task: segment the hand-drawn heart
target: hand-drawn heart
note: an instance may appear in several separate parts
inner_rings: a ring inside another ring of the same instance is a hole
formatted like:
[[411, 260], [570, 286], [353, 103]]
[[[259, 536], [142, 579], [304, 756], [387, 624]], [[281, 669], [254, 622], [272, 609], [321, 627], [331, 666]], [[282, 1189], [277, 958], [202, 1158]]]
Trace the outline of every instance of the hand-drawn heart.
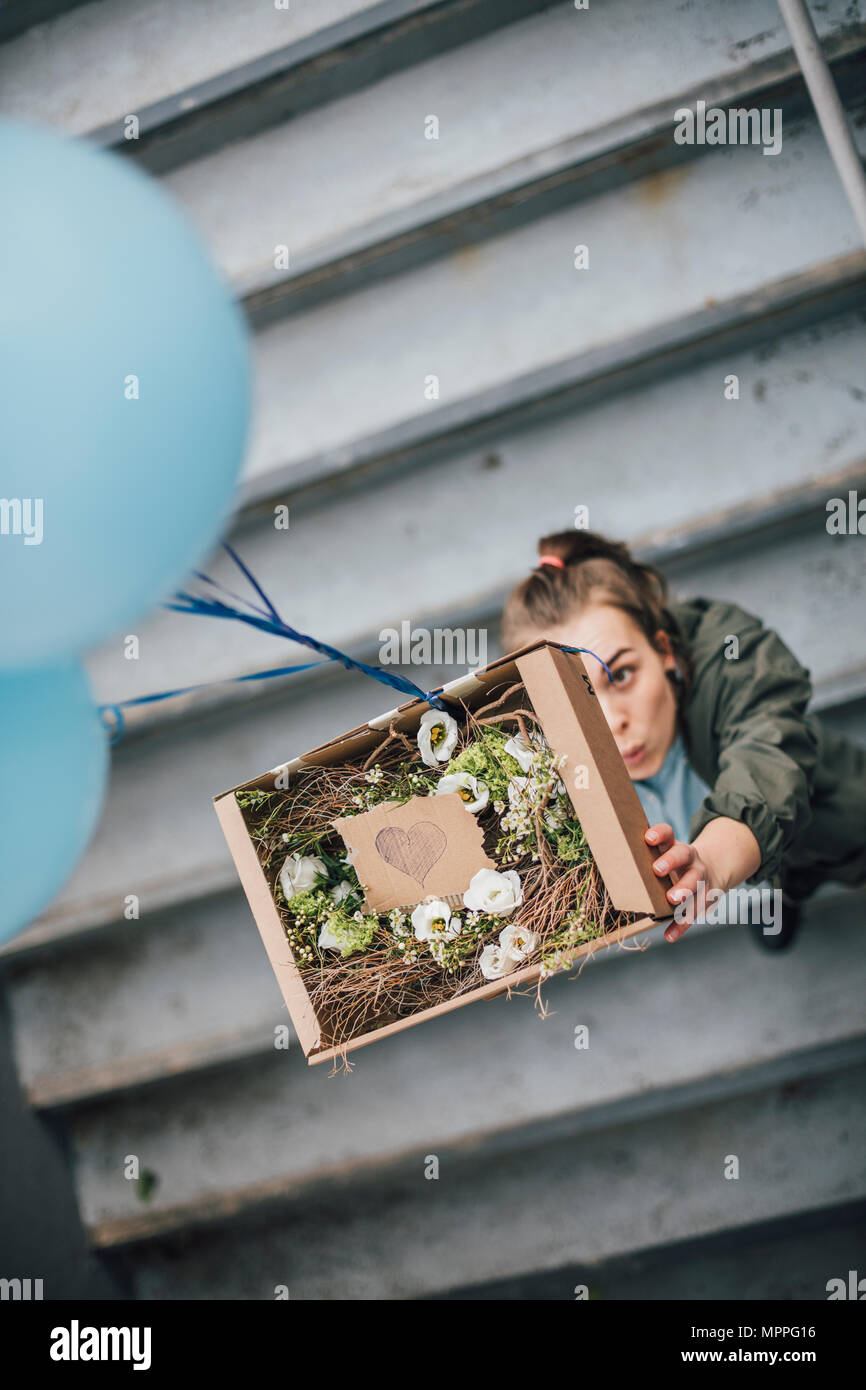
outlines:
[[383, 829], [376, 835], [375, 843], [378, 853], [385, 861], [423, 886], [426, 877], [434, 865], [443, 855], [447, 846], [447, 838], [443, 830], [432, 822], [417, 822], [408, 831], [394, 826]]

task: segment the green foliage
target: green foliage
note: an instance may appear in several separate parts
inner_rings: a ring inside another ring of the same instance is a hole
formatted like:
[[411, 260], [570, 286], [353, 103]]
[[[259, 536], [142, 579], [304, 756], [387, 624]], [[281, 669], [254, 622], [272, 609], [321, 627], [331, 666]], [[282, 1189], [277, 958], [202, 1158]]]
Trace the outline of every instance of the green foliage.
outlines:
[[333, 935], [339, 943], [340, 953], [343, 958], [368, 949], [380, 927], [379, 918], [374, 914], [365, 915], [358, 913], [359, 921], [341, 906], [336, 906], [325, 919], [324, 925]]
[[510, 736], [496, 726], [485, 726], [475, 741], [450, 760], [443, 770], [445, 774], [467, 773], [483, 781], [489, 789], [491, 800], [507, 802], [509, 779], [522, 775], [520, 764], [511, 755], [505, 752], [505, 745]]
[[567, 915], [560, 930], [545, 943], [545, 951], [541, 958], [542, 975], [550, 975], [569, 968], [574, 962], [576, 949], [586, 942], [605, 935], [605, 929], [602, 923], [589, 921], [582, 906], [580, 905]]
[[565, 863], [574, 863], [584, 861], [589, 861], [590, 853], [587, 841], [581, 825], [577, 819], [573, 819], [566, 822], [562, 829], [556, 834], [551, 836], [554, 842], [557, 857]]
[[[292, 896], [289, 902], [291, 910], [298, 921], [310, 923], [317, 925], [321, 922], [334, 905], [333, 899], [324, 888], [315, 887]], [[278, 890], [280, 897], [285, 901], [281, 886]]]

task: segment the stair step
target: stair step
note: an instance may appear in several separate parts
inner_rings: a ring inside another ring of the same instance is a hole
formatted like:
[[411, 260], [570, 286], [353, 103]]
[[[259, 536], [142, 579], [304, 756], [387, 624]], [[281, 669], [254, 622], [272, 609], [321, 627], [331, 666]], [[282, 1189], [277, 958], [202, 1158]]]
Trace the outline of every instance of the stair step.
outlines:
[[[865, 895], [845, 892], [812, 930], [807, 923], [795, 949], [783, 958], [756, 949], [741, 926], [698, 936], [674, 955], [668, 944], [654, 951], [626, 953], [605, 969], [586, 969], [576, 980], [551, 980], [544, 994], [552, 1015], [539, 1020], [527, 996], [462, 1010], [371, 1047], [349, 1076], [309, 1068], [297, 1047], [248, 1064], [241, 1073], [218, 1073], [72, 1114], [70, 1124], [82, 1218], [95, 1245], [115, 1245], [234, 1215], [272, 1199], [303, 1201], [328, 1184], [404, 1173], [429, 1151], [497, 1158], [511, 1148], [605, 1126], [859, 1063], [866, 1055], [862, 1005], [865, 966], [859, 948]], [[157, 1175], [158, 1186], [145, 1205], [122, 1174], [128, 1153]], [[589, 1026], [590, 1049], [576, 1052], [573, 1033], [578, 1023]], [[708, 991], [726, 1007], [708, 1009]]]
[[[115, 1099], [122, 1092], [254, 1056], [273, 1056], [275, 1027], [292, 1025], [242, 892], [236, 890], [218, 897], [199, 900], [148, 918], [146, 925], [125, 922], [48, 961], [44, 954], [18, 967], [7, 982], [20, 1081], [29, 1104], [41, 1110]], [[659, 932], [644, 938], [649, 949], [667, 945]], [[696, 934], [722, 929], [706, 922], [690, 929]], [[598, 961], [620, 958], [609, 948], [599, 953]]]
[[[289, 531], [275, 531], [272, 510], [238, 527], [232, 539], [289, 622], [346, 650], [406, 618], [429, 626], [480, 623], [532, 563], [533, 537], [569, 525], [577, 502], [590, 506], [590, 525], [641, 546], [664, 528], [665, 545], [653, 547], [661, 564], [691, 544], [694, 529], [722, 513], [736, 530], [732, 511], [748, 496], [772, 518], [784, 513], [786, 489], [827, 485], [826, 497], [846, 494], [866, 473], [866, 450], [857, 378], [850, 365], [866, 352], [863, 314], [851, 313], [775, 341], [772, 350], [745, 350], [603, 401], [577, 414], [518, 433], [502, 425], [500, 437], [487, 452], [461, 448], [427, 465], [422, 473], [396, 470], [373, 489], [334, 491], [314, 506], [291, 510]], [[296, 649], [250, 629], [158, 612], [137, 627], [142, 659], [126, 661], [120, 641], [103, 644], [87, 661], [98, 701], [109, 702], [293, 663]], [[418, 527], [425, 487], [461, 504], [450, 507], [448, 543], [461, 563], [442, 565], [440, 549], [418, 547]], [[645, 439], [648, 412], [657, 422], [675, 489], [659, 489]], [[128, 713], [129, 722], [154, 723], [212, 697], [211, 692]], [[387, 563], [356, 583], [384, 517], [388, 517]], [[201, 566], [232, 589], [238, 575], [223, 555]], [[741, 380], [740, 400], [723, 400], [722, 379], [732, 372]], [[221, 695], [243, 697], [250, 689], [223, 687]], [[322, 573], [321, 554], [340, 556]], [[484, 518], [485, 544], [478, 545], [479, 516]], [[831, 672], [814, 668], [818, 682]], [[288, 678], [296, 689], [303, 677]]]
[[702, 1238], [681, 1241], [592, 1265], [568, 1267], [539, 1274], [450, 1290], [439, 1297], [451, 1300], [574, 1300], [576, 1287], [586, 1286], [589, 1298], [611, 1301], [741, 1301], [749, 1303], [825, 1299], [830, 1270], [847, 1280], [847, 1272], [861, 1261], [866, 1235], [866, 1202], [852, 1202], [763, 1222]]
[[[862, 1066], [720, 1099], [678, 1111], [541, 1144], [489, 1160], [482, 1152], [462, 1168], [453, 1162], [437, 1128], [398, 1182], [380, 1181], [362, 1193], [333, 1189], [320, 1199], [309, 1198], [286, 1215], [268, 1214], [267, 1223], [246, 1237], [236, 1228], [132, 1250], [127, 1258], [140, 1298], [273, 1299], [277, 1285], [288, 1286], [290, 1299], [418, 1299], [497, 1279], [522, 1279], [564, 1269], [602, 1270], [604, 1261], [644, 1258], [677, 1242], [719, 1239], [741, 1243], [770, 1224], [793, 1222], [806, 1210], [832, 1224], [840, 1207], [864, 1204], [866, 1175], [858, 1156], [866, 1139], [863, 1100], [866, 1067]], [[425, 1182], [425, 1154], [440, 1158], [439, 1180]], [[832, 1264], [810, 1297], [826, 1299], [826, 1279], [847, 1271]], [[739, 1178], [725, 1180], [725, 1166], [732, 1154], [739, 1160]], [[502, 1089], [515, 1084], [506, 1065], [497, 1078]], [[574, 1282], [562, 1294], [573, 1299]]]
[[[676, 111], [702, 98], [708, 106], [781, 108], [784, 127], [811, 109], [780, 14], [767, 30], [769, 4], [738, 14], [744, 48], [730, 44], [731, 12], [715, 8], [684, 29], [673, 0], [655, 6], [652, 16], [622, 0], [609, 1], [604, 9], [576, 16], [573, 5], [560, 5], [392, 76], [373, 86], [183, 166], [166, 183], [187, 210], [256, 325], [490, 237], [563, 206], [708, 152], [706, 147], [678, 145], [673, 138]], [[854, 99], [858, 88], [845, 74], [859, 68], [866, 43], [866, 27], [840, 23], [838, 15], [824, 18], [824, 48], [845, 93]], [[426, 114], [438, 112], [443, 122], [438, 143], [424, 138]], [[274, 269], [274, 246], [289, 245], [290, 268]], [[529, 82], [513, 83], [508, 76], [517, 69], [532, 74]], [[620, 80], [608, 81], [613, 60]], [[680, 43], [669, 42], [675, 26]]]
[[[140, 0], [133, 16], [123, 0], [107, 0], [62, 14], [0, 47], [0, 66], [6, 115], [37, 121], [110, 145], [123, 140], [122, 119], [131, 112], [139, 115], [142, 136], [186, 135], [219, 114], [220, 104], [282, 76], [290, 87], [292, 73], [312, 61], [339, 60], [341, 50], [386, 26], [434, 8], [433, 0], [321, 0], [311, 5], [294, 3], [283, 10], [242, 0], [210, 0], [205, 8], [193, 5], [178, 6], [171, 0]], [[99, 81], [81, 82], [82, 72], [99, 73]]]
[[[852, 294], [862, 280], [864, 260], [851, 214], [814, 120], [804, 120], [788, 131], [783, 155], [767, 160], [757, 147], [742, 146], [637, 181], [431, 264], [269, 326], [255, 336], [259, 404], [243, 479], [249, 499], [320, 480], [323, 471], [344, 472], [359, 451], [362, 460], [408, 449], [531, 399], [536, 403], [635, 359], [643, 361], [744, 325], [760, 337], [760, 320], [797, 297], [826, 294], [837, 276], [850, 277]], [[727, 237], [708, 265], [706, 252], [724, 209]], [[575, 271], [572, 251], [577, 243], [590, 247], [590, 270]], [[671, 226], [689, 226], [689, 233], [672, 256]], [[437, 401], [425, 400], [425, 384], [432, 373], [440, 381]], [[339, 382], [339, 410], [334, 410], [334, 382]], [[771, 205], [772, 236], [764, 223]], [[854, 130], [866, 148], [866, 129]]]

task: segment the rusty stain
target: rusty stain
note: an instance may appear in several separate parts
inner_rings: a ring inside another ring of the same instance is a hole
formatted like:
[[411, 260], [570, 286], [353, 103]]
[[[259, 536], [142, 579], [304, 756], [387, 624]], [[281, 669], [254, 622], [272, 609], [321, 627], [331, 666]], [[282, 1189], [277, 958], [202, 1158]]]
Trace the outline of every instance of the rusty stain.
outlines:
[[640, 181], [637, 185], [637, 193], [642, 202], [650, 206], [658, 206], [665, 202], [682, 184], [687, 176], [687, 168], [683, 166], [675, 166], [650, 175]]
[[481, 258], [481, 253], [478, 245], [474, 243], [468, 243], [452, 252], [452, 258], [458, 269], [469, 271], [475, 270]]

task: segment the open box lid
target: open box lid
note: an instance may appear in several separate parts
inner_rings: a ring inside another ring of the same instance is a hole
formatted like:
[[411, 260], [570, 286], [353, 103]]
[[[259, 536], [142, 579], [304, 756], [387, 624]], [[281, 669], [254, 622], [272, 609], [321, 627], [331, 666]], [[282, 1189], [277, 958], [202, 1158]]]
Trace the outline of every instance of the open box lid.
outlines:
[[[516, 664], [534, 709], [556, 754], [567, 756], [561, 775], [615, 909], [667, 918], [673, 913], [665, 895], [670, 886], [670, 878], [659, 879], [651, 867], [655, 855], [644, 840], [647, 818], [599, 703], [592, 683], [578, 654], [570, 653], [553, 644], [543, 644], [517, 657]], [[582, 768], [586, 772], [576, 783], [575, 772]]]

